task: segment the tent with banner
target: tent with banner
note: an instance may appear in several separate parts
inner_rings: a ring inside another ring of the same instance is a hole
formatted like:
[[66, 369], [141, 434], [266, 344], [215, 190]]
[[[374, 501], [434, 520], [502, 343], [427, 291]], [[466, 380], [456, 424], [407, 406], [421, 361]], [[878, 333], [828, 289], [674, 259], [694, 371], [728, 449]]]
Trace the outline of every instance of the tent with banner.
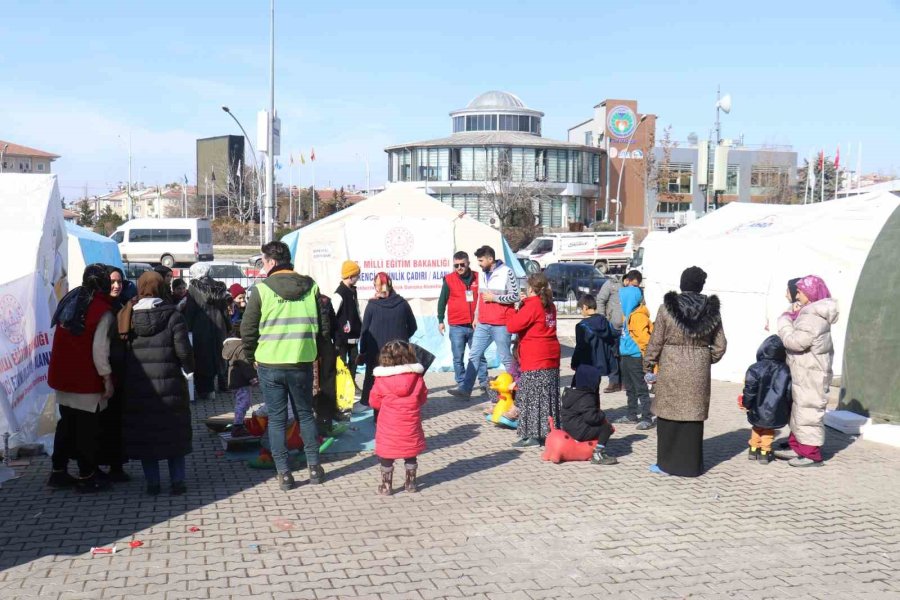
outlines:
[[59, 299], [67, 290], [67, 237], [56, 178], [50, 175], [16, 174], [0, 174], [0, 256], [4, 257], [4, 267], [0, 273], [0, 408], [0, 435], [11, 433], [10, 443], [12, 447], [27, 443], [53, 441], [41, 439], [39, 428], [40, 417], [52, 394], [46, 382], [52, 339], [51, 318]]
[[900, 203], [900, 198], [888, 192], [880, 192], [837, 201], [805, 205], [772, 205], [745, 203], [732, 203], [668, 235], [648, 239], [643, 245], [643, 267], [645, 294], [654, 317], [666, 291], [678, 290], [681, 272], [694, 264], [709, 273], [704, 293], [719, 295], [721, 301], [724, 327], [728, 342], [728, 351], [720, 363], [713, 366], [712, 374], [715, 379], [740, 382], [764, 338], [776, 332], [776, 320], [788, 308], [785, 295], [788, 279], [813, 274], [822, 277], [839, 303], [841, 314], [832, 331], [835, 348], [834, 375], [840, 378], [848, 319], [861, 272], [874, 243], [885, 224]]
[[[525, 274], [500, 232], [433, 198], [413, 184], [395, 184], [371, 198], [284, 236], [283, 240], [291, 250], [296, 270], [315, 279], [323, 293], [331, 295], [340, 283], [341, 263], [347, 259], [359, 262], [361, 273], [358, 288], [361, 312], [365, 310], [366, 300], [374, 295], [373, 278], [379, 271], [387, 272], [393, 279], [395, 290], [409, 301], [418, 323], [418, 331], [412, 340], [437, 356], [433, 368], [452, 369], [452, 357], [448, 338], [439, 334], [437, 326], [437, 302], [440, 294], [443, 276], [452, 270], [452, 254], [460, 250], [468, 252], [474, 269], [478, 269], [473, 252], [483, 244], [495, 249], [497, 257], [512, 267], [521, 279]], [[495, 357], [489, 355], [488, 360], [495, 363]]]
[[79, 274], [83, 273], [85, 267], [90, 264], [99, 263], [124, 268], [117, 243], [110, 238], [98, 234], [72, 223], [65, 223], [68, 239], [68, 272], [72, 274], [73, 285], [77, 285], [80, 279]]

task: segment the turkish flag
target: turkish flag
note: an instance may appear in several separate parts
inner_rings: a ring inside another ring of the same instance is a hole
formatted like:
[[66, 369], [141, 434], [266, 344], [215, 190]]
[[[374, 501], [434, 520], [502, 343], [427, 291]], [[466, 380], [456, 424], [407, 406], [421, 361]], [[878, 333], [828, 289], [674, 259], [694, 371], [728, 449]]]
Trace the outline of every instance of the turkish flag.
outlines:
[[837, 171], [839, 167], [840, 155], [840, 150], [839, 146], [838, 146], [834, 163], [834, 167], [836, 171]]

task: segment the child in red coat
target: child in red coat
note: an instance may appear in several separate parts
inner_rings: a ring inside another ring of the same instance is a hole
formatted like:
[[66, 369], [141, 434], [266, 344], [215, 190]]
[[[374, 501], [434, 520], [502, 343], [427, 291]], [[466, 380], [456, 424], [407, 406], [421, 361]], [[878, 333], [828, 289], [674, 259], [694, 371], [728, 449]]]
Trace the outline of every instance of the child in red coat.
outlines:
[[424, 368], [417, 361], [412, 346], [407, 342], [397, 340], [386, 343], [379, 355], [379, 365], [373, 372], [375, 380], [369, 398], [370, 406], [379, 413], [375, 437], [375, 452], [381, 463], [381, 482], [377, 492], [382, 495], [392, 495], [393, 464], [395, 459], [405, 458], [405, 491], [412, 493], [417, 492], [416, 483], [417, 456], [426, 449], [425, 439], [421, 418], [421, 407], [425, 404], [428, 391], [423, 378]]

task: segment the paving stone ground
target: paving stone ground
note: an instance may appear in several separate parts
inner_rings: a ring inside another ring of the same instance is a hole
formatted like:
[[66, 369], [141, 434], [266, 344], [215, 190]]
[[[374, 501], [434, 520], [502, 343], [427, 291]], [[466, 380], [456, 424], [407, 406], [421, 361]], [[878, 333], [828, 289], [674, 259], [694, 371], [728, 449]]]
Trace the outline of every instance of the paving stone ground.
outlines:
[[[708, 472], [697, 480], [658, 476], [646, 470], [655, 461], [656, 433], [620, 425], [609, 447], [621, 463], [607, 468], [586, 463], [555, 465], [540, 461], [538, 449], [512, 450], [514, 434], [483, 422], [481, 397], [465, 403], [447, 395], [451, 374], [428, 374], [431, 394], [423, 415], [429, 450], [420, 457], [421, 493], [376, 496], [377, 466], [372, 454], [333, 458], [325, 464], [329, 478], [323, 486], [302, 485], [290, 493], [280, 492], [270, 473], [254, 471], [216, 456], [218, 444], [201, 423], [206, 416], [230, 410], [230, 396], [195, 405], [195, 449], [188, 462], [188, 495], [145, 497], [138, 464], [127, 467], [134, 480], [102, 495], [84, 496], [44, 488], [50, 460], [38, 457], [0, 490], [0, 598], [80, 599], [85, 598], [352, 598], [402, 599], [472, 598], [537, 600], [543, 598], [792, 598], [900, 598], [900, 451], [827, 430], [826, 467], [796, 470], [781, 462], [764, 467], [745, 459], [748, 425], [736, 406], [739, 385], [715, 382], [705, 445]], [[603, 397], [603, 405], [613, 417], [622, 414], [626, 397], [621, 393]], [[90, 556], [90, 547], [116, 544], [125, 549], [113, 556]], [[131, 539], [143, 540], [143, 548], [127, 549]]]

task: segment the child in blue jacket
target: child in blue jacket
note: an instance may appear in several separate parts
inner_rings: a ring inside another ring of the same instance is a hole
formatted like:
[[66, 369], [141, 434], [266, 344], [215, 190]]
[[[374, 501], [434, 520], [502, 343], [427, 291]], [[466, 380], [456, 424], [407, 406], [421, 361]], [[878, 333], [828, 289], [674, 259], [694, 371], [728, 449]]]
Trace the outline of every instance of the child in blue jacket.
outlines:
[[792, 407], [791, 376], [789, 368], [786, 363], [786, 350], [779, 336], [773, 334], [764, 340], [757, 353], [757, 362], [750, 366], [746, 373], [741, 406], [747, 413], [748, 422], [752, 425], [752, 432], [749, 444], [749, 460], [757, 460], [764, 465], [773, 461], [772, 446], [775, 430], [788, 424]]

